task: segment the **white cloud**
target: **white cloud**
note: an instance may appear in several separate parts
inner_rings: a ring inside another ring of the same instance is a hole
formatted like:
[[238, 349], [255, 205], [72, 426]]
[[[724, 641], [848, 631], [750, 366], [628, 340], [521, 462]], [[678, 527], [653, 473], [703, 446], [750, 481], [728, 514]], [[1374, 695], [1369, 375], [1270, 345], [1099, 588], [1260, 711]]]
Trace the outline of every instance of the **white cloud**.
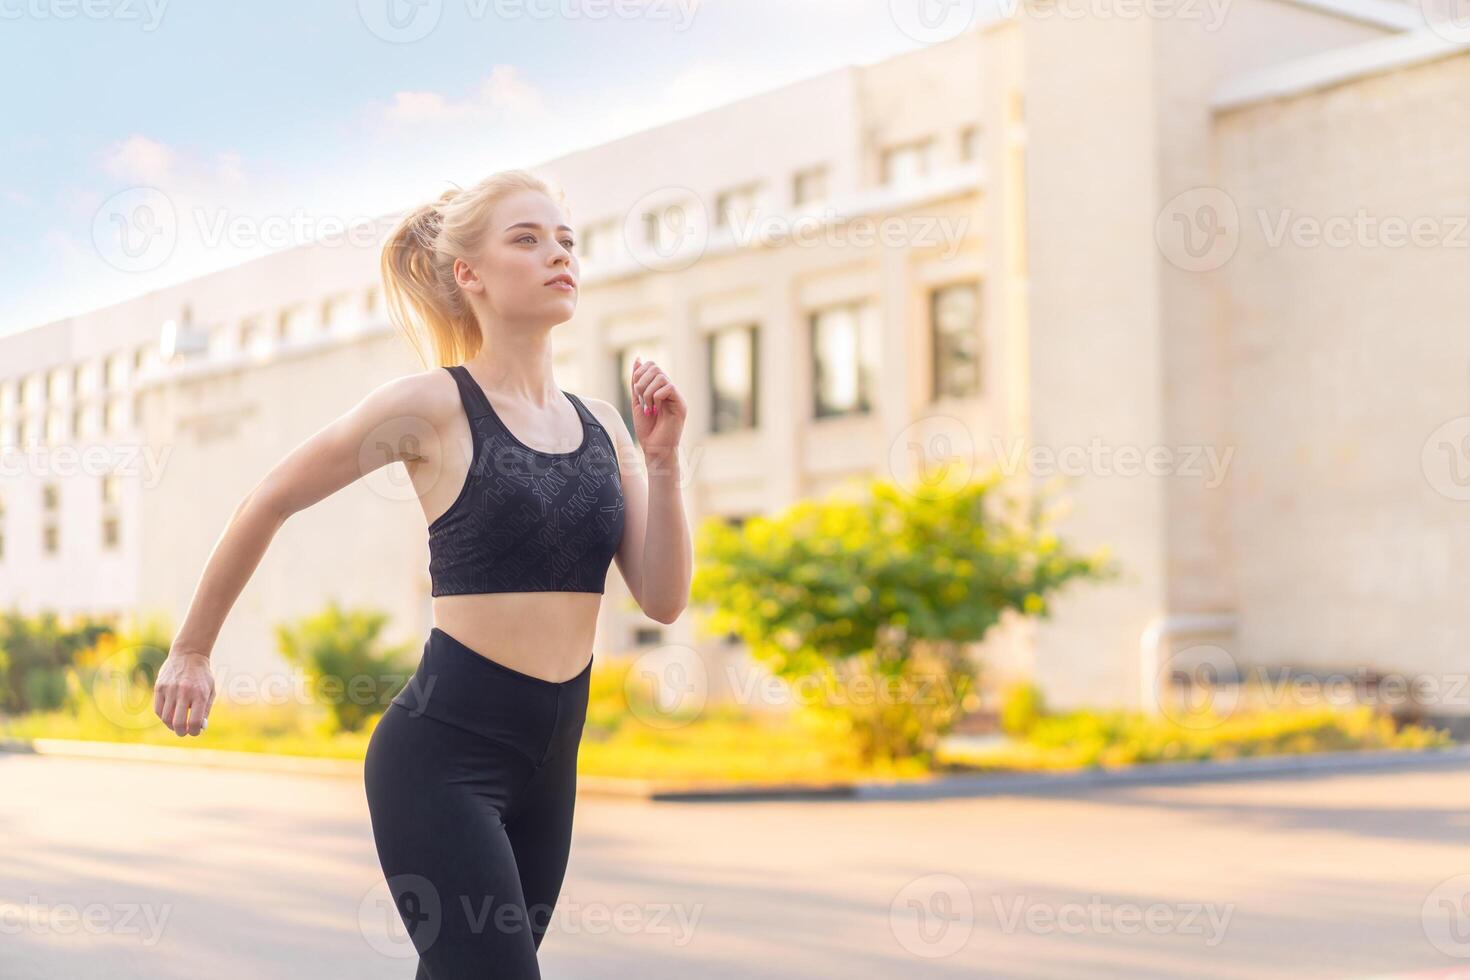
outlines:
[[541, 93], [523, 77], [515, 65], [497, 65], [472, 93], [463, 98], [430, 91], [405, 91], [396, 93], [388, 104], [374, 103], [369, 107], [369, 117], [374, 124], [393, 127], [508, 119], [543, 112], [545, 104]]

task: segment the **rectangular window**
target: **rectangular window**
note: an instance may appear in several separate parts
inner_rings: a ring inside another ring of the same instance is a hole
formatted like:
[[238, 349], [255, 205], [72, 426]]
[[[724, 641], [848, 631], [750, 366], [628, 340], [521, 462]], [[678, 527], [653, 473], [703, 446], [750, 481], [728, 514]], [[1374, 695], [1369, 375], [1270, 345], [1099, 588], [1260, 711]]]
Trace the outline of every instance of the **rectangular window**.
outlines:
[[931, 168], [931, 141], [925, 140], [888, 148], [882, 154], [882, 183], [895, 188], [909, 188], [922, 183], [927, 177]]
[[813, 167], [797, 172], [793, 179], [793, 202], [797, 207], [826, 200], [828, 191], [827, 184], [827, 169], [823, 167]]
[[717, 195], [716, 204], [716, 223], [718, 227], [735, 230], [743, 229], [755, 214], [758, 196], [758, 184], [750, 184], [745, 186], [728, 190]]
[[981, 337], [979, 319], [979, 284], [974, 282], [951, 284], [935, 290], [930, 295], [930, 313], [933, 360], [932, 367], [932, 390], [934, 398], [954, 398], [974, 396], [981, 391]]
[[972, 125], [964, 128], [960, 135], [960, 159], [964, 162], [969, 162], [977, 159], [980, 154], [980, 129], [978, 125]]
[[711, 332], [707, 339], [707, 358], [711, 398], [710, 423], [712, 433], [754, 428], [757, 424], [758, 329], [753, 323]]
[[643, 219], [645, 244], [650, 247], [661, 257], [673, 256], [689, 242], [692, 229], [688, 212], [683, 204], [671, 204], [655, 211], [645, 213]]
[[120, 540], [119, 527], [119, 519], [113, 515], [106, 515], [102, 521], [102, 545], [109, 550], [115, 550]]
[[871, 303], [852, 303], [815, 312], [810, 317], [811, 354], [813, 367], [814, 414], [817, 418], [867, 412], [872, 409], [878, 352], [877, 311]]
[[621, 228], [621, 221], [608, 220], [586, 226], [577, 242], [580, 248], [580, 258], [585, 261], [592, 260], [602, 263], [613, 262], [618, 256], [617, 243]]

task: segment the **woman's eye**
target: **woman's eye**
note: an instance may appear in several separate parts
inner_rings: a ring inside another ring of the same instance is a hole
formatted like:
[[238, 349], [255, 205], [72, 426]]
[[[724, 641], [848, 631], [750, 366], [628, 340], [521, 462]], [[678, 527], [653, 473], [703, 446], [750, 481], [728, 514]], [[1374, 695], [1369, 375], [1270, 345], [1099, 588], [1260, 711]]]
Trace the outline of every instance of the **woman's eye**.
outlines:
[[517, 243], [530, 239], [534, 242], [534, 236], [529, 234], [524, 235], [517, 239]]
[[563, 240], [562, 244], [569, 250], [574, 249], [574, 242], [569, 239], [567, 240]]

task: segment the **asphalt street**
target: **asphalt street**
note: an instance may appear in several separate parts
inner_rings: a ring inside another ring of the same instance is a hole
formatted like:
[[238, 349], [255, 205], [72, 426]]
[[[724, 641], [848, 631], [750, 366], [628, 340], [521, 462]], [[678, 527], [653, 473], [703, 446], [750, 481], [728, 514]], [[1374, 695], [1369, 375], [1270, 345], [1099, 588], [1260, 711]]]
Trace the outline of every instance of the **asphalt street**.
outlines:
[[[1089, 790], [1065, 794], [942, 801], [657, 803], [580, 798], [570, 870], [541, 958], [544, 976], [562, 978], [817, 977], [1357, 978], [1470, 965], [1470, 767]], [[402, 978], [414, 976], [412, 949], [386, 898], [360, 780], [133, 762], [0, 754], [0, 977], [44, 980]]]

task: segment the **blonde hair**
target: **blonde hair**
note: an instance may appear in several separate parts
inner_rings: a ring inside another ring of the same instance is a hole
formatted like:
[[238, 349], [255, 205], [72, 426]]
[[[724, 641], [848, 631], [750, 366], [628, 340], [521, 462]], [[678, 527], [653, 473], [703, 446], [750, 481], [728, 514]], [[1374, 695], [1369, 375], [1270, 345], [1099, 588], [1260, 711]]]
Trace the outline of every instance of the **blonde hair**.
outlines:
[[391, 320], [401, 329], [423, 363], [430, 363], [425, 356], [425, 341], [431, 350], [436, 367], [462, 363], [477, 354], [483, 341], [480, 325], [453, 275], [454, 259], [468, 260], [480, 250], [492, 208], [510, 194], [532, 189], [548, 195], [570, 214], [563, 192], [545, 180], [525, 170], [505, 170], [490, 175], [467, 189], [453, 188], [442, 193], [438, 199], [406, 212], [384, 242], [381, 259], [385, 306]]

